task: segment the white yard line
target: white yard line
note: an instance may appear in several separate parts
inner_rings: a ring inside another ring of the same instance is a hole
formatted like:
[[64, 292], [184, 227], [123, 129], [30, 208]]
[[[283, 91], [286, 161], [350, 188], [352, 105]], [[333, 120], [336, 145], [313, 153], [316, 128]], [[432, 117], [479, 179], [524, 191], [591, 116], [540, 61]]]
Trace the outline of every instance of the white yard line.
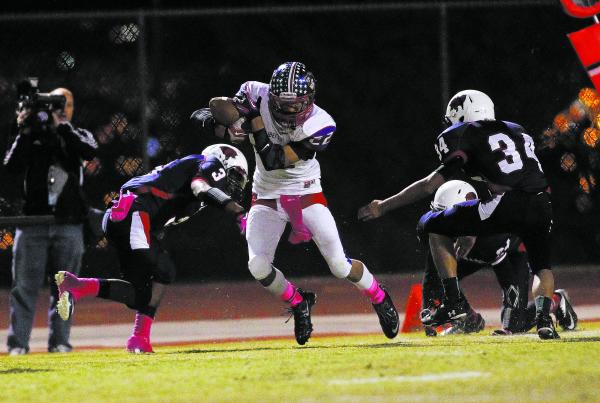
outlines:
[[473, 371], [466, 371], [462, 372], [453, 372], [433, 374], [428, 374], [409, 376], [377, 377], [365, 378], [355, 378], [330, 380], [327, 384], [334, 385], [344, 385], [365, 384], [369, 384], [387, 382], [429, 382], [456, 379], [466, 379], [477, 378], [490, 375], [489, 373]]

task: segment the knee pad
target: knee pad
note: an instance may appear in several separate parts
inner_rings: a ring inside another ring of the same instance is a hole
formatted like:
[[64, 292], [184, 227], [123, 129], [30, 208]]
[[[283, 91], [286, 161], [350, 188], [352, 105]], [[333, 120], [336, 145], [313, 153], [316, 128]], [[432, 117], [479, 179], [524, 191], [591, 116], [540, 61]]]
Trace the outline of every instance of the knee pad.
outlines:
[[350, 259], [344, 256], [332, 258], [330, 259], [326, 259], [331, 272], [337, 278], [343, 279], [347, 277], [350, 273], [352, 265], [352, 263]]
[[271, 267], [272, 260], [265, 255], [257, 255], [249, 259], [248, 263], [248, 267], [250, 272], [255, 279], [259, 281], [264, 279], [271, 274], [272, 270], [272, 265]]

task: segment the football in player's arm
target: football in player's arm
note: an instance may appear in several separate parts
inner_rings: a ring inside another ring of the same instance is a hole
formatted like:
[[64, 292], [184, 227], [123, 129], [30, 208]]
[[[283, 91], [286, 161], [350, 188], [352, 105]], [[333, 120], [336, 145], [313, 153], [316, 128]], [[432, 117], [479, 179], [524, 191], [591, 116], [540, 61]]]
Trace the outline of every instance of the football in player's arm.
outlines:
[[[399, 327], [399, 318], [390, 296], [361, 261], [346, 256], [337, 228], [321, 186], [321, 170], [316, 155], [328, 147], [336, 128], [335, 121], [325, 110], [314, 103], [316, 81], [312, 73], [301, 62], [285, 62], [275, 69], [268, 84], [256, 81], [244, 82], [234, 97], [219, 97], [211, 99], [208, 107], [194, 112], [191, 117], [198, 127], [230, 141], [241, 141], [247, 137], [254, 148], [256, 164], [252, 185], [253, 203], [248, 215], [246, 234], [249, 255], [248, 268], [254, 278], [270, 292], [289, 305], [294, 318], [294, 331], [298, 344], [305, 344], [312, 334], [311, 310], [317, 296], [312, 292], [298, 288], [288, 280], [282, 271], [272, 265], [279, 240], [288, 221], [292, 229], [289, 239], [291, 243], [309, 242], [313, 238], [334, 277], [348, 280], [370, 299], [385, 334], [389, 338], [395, 337]], [[240, 130], [249, 134], [241, 135]]]
[[[243, 142], [247, 136], [257, 152], [266, 170], [282, 169], [291, 167], [300, 160], [307, 160], [315, 157], [315, 152], [324, 150], [329, 142], [321, 143], [312, 138], [306, 138], [300, 141], [293, 142], [283, 145], [275, 144], [270, 141], [260, 114], [261, 97], [257, 98], [256, 102], [252, 102], [244, 93], [233, 98], [219, 97], [212, 98], [209, 104], [211, 108], [205, 108], [203, 114], [199, 111], [192, 113], [192, 120], [207, 122], [213, 123], [198, 123], [199, 127], [212, 127], [216, 136], [235, 143]], [[333, 130], [327, 136], [333, 135]]]
[[551, 300], [554, 290], [554, 280], [549, 260], [549, 249], [552, 209], [545, 176], [535, 154], [533, 141], [520, 125], [495, 119], [493, 102], [486, 94], [475, 90], [465, 90], [454, 95], [448, 105], [445, 117], [450, 127], [437, 137], [435, 147], [442, 164], [432, 173], [408, 186], [397, 194], [384, 200], [375, 200], [358, 210], [358, 216], [362, 221], [377, 218], [391, 210], [407, 205], [432, 194], [447, 180], [455, 176], [462, 169], [468, 176], [482, 176], [495, 196], [488, 202], [478, 200], [462, 204], [441, 212], [428, 212], [419, 220], [418, 231], [429, 237], [433, 259], [443, 281], [445, 292], [445, 300], [435, 314], [425, 322], [432, 325], [464, 319], [467, 315], [468, 306], [461, 296], [457, 278], [457, 266], [453, 238], [464, 235], [485, 235], [497, 233], [514, 233], [521, 237], [528, 251], [532, 270], [535, 277], [533, 288], [536, 306], [536, 322], [539, 337], [543, 339], [558, 338], [550, 313]]

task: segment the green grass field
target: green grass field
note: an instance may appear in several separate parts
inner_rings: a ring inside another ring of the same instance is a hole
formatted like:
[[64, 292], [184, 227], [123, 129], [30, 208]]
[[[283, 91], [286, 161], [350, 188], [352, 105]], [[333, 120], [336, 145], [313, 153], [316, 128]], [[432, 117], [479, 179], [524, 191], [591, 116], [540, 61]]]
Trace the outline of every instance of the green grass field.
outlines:
[[392, 341], [379, 336], [314, 337], [305, 347], [297, 346], [293, 340], [275, 340], [204, 344], [157, 348], [154, 355], [131, 355], [121, 350], [86, 351], [63, 355], [38, 354], [16, 357], [0, 356], [0, 401], [52, 401], [57, 402], [86, 401], [334, 401], [546, 401], [563, 402], [600, 401], [600, 324], [581, 323], [579, 331], [561, 334], [562, 340], [540, 342], [534, 334], [509, 337], [491, 337], [486, 334], [429, 338], [419, 334], [401, 335]]

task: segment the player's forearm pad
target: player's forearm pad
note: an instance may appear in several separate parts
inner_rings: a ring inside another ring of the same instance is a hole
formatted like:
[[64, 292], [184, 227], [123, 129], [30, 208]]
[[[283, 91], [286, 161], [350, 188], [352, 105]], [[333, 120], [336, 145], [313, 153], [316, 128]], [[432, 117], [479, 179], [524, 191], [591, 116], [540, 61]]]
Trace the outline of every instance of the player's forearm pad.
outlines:
[[281, 145], [273, 144], [269, 139], [266, 130], [262, 129], [257, 132], [253, 133], [255, 149], [259, 155], [264, 166], [267, 171], [285, 168], [285, 155]]

